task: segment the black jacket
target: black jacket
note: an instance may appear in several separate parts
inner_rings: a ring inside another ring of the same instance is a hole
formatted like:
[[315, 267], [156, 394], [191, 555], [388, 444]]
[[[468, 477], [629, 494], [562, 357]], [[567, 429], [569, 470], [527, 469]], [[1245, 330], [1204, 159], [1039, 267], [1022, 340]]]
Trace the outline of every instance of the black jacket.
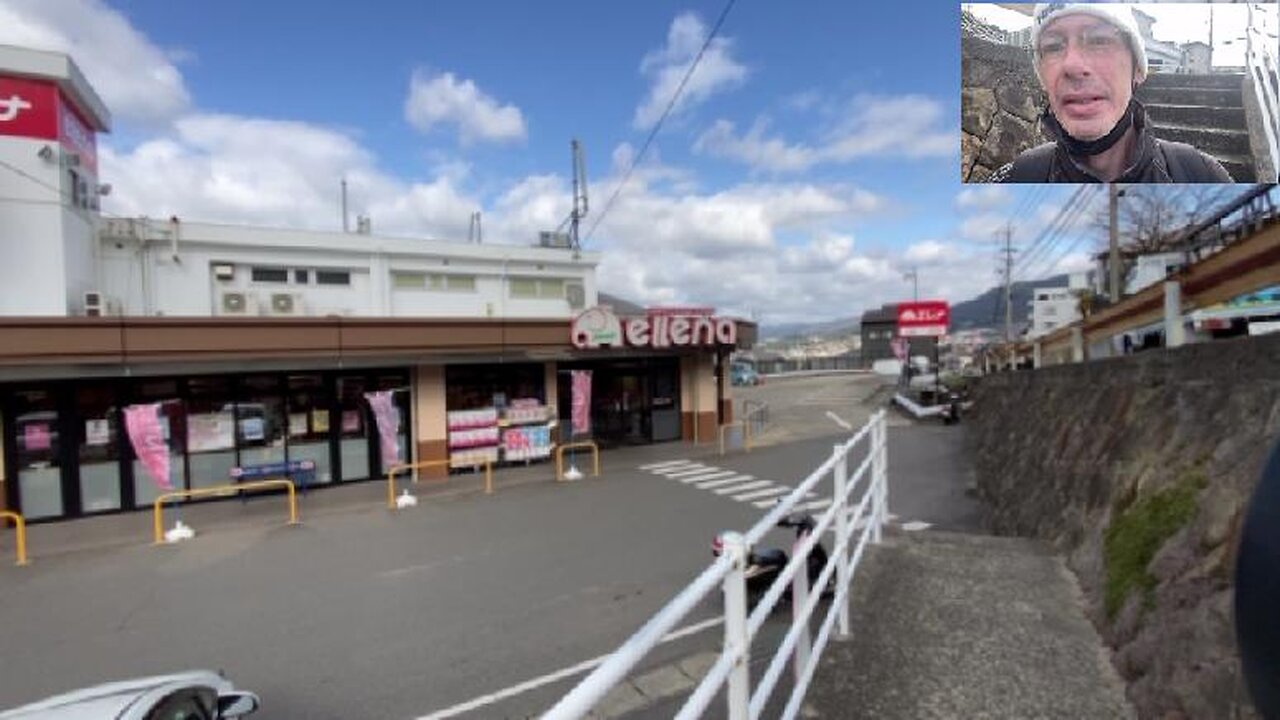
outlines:
[[[1157, 139], [1151, 134], [1145, 108], [1136, 103], [1133, 126], [1137, 136], [1134, 161], [1115, 182], [1130, 183], [1233, 183], [1233, 179], [1217, 160], [1187, 144]], [[1061, 137], [1064, 132], [1050, 113], [1045, 112], [1046, 125], [1059, 139], [1022, 152], [1015, 160], [994, 172], [987, 182], [1026, 183], [1073, 183], [1102, 182], [1082, 161], [1078, 161], [1069, 154]]]

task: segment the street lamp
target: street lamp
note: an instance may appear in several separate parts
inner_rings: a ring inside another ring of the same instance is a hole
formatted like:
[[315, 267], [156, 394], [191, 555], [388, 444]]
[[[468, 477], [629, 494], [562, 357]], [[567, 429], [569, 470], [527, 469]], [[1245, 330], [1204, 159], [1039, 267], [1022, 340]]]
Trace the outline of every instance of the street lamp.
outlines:
[[913, 300], [918, 301], [918, 270], [914, 267], [909, 271], [904, 272], [903, 277], [904, 280], [910, 278], [913, 283]]

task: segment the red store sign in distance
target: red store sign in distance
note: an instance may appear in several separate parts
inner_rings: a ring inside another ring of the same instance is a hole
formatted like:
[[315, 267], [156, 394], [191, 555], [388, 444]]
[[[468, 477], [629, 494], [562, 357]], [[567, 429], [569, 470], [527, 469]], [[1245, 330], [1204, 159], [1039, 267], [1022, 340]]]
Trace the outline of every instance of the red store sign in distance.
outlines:
[[50, 140], [58, 140], [58, 102], [56, 86], [52, 83], [13, 77], [0, 77], [0, 135]]
[[898, 304], [898, 335], [902, 337], [918, 337], [939, 336], [947, 334], [950, 321], [950, 305], [944, 301], [920, 301]]

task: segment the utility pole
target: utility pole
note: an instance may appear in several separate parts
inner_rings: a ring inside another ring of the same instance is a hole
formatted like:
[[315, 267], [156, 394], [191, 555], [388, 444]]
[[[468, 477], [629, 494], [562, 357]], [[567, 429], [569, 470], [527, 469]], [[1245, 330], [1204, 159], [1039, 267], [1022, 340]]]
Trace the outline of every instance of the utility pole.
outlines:
[[1005, 246], [1004, 250], [1005, 260], [1004, 274], [1005, 280], [1005, 343], [1012, 343], [1012, 283], [1013, 248], [1011, 242], [1012, 225], [1007, 225], [1005, 235]]
[[347, 193], [347, 183], [344, 176], [341, 180], [341, 202], [342, 224], [343, 232], [345, 233], [349, 232]]
[[1108, 265], [1109, 269], [1109, 298], [1111, 303], [1116, 303], [1121, 300], [1120, 269], [1121, 264], [1118, 235], [1118, 199], [1120, 192], [1115, 183], [1109, 183], [1109, 245], [1110, 249]]
[[904, 273], [904, 279], [910, 277], [913, 283], [913, 300], [918, 302], [919, 298], [918, 291], [918, 267], [913, 265], [911, 270]]

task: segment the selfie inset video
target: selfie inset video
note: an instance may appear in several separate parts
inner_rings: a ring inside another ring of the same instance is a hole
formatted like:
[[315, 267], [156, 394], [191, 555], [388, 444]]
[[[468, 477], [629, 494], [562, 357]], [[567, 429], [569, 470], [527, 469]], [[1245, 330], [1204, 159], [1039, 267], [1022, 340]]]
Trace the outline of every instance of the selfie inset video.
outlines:
[[1277, 5], [1234, 3], [1067, 3], [1005, 4], [962, 4], [962, 181], [971, 182], [1275, 183], [1280, 162], [1280, 106], [1275, 85], [1265, 80], [1278, 64]]

